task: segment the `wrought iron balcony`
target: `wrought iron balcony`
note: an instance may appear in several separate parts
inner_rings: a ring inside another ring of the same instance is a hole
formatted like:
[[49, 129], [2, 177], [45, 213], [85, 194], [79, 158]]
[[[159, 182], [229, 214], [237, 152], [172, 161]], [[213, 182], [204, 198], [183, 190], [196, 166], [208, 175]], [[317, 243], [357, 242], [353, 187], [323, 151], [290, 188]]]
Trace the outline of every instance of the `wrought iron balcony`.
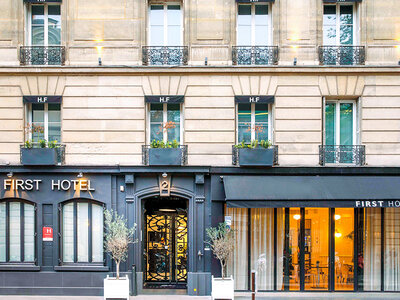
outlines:
[[38, 143], [34, 143], [31, 148], [27, 148], [26, 145], [20, 145], [20, 160], [21, 164], [26, 165], [40, 166], [47, 165], [63, 165], [65, 162], [65, 144], [58, 144], [53, 148], [40, 148]]
[[234, 65], [274, 65], [278, 64], [279, 57], [278, 59], [279, 50], [278, 46], [232, 46], [232, 61]]
[[274, 145], [269, 148], [258, 147], [256, 148], [238, 148], [234, 145], [232, 148], [232, 164], [238, 166], [261, 166], [265, 167], [269, 166], [278, 165], [278, 146]]
[[65, 61], [65, 46], [21, 46], [20, 49], [20, 64], [23, 65], [64, 65]]
[[143, 65], [187, 65], [188, 61], [188, 46], [142, 46], [142, 59]]
[[176, 148], [153, 148], [149, 145], [142, 145], [142, 161], [143, 165], [156, 166], [182, 166], [187, 164], [187, 145], [181, 145]]
[[361, 166], [365, 165], [365, 145], [319, 145], [319, 163], [323, 166], [327, 164], [343, 164]]
[[365, 46], [319, 46], [319, 59], [320, 65], [365, 65]]

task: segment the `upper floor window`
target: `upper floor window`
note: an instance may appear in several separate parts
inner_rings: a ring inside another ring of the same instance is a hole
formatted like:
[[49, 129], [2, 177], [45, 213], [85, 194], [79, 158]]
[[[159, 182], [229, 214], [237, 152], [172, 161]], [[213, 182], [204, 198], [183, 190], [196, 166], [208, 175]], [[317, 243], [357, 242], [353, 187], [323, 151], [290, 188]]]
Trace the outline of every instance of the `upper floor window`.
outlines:
[[150, 142], [154, 141], [154, 140], [158, 141], [171, 142], [175, 140], [181, 144], [182, 129], [181, 124], [181, 103], [149, 103], [150, 111]]
[[270, 29], [269, 4], [238, 4], [237, 31], [237, 46], [265, 46], [270, 44], [272, 39]]
[[180, 4], [170, 3], [166, 3], [164, 4], [155, 4], [150, 5], [149, 18], [149, 46], [182, 46], [182, 13]]
[[61, 231], [62, 235], [62, 263], [104, 263], [103, 244], [103, 237], [104, 233], [103, 226], [103, 206], [95, 203], [82, 201], [75, 201], [62, 205], [61, 222], [62, 227]]
[[335, 5], [324, 5], [323, 28], [323, 45], [352, 45], [356, 43], [355, 38], [355, 30], [354, 9], [354, 5], [347, 5], [337, 4]]
[[29, 24], [28, 41], [29, 45], [34, 46], [54, 46], [61, 45], [61, 6], [57, 4], [33, 4], [28, 6], [29, 15], [28, 20]]
[[339, 101], [327, 101], [325, 107], [325, 145], [354, 145], [356, 142], [356, 102], [353, 100], [341, 100]]
[[270, 104], [264, 103], [238, 103], [238, 143], [244, 142], [247, 143], [251, 143], [252, 140], [271, 140], [272, 135], [271, 132], [271, 117], [270, 110], [271, 112]]
[[61, 103], [27, 103], [27, 117], [29, 125], [29, 129], [27, 138], [35, 143], [39, 143], [39, 140], [54, 141], [61, 142]]
[[24, 202], [12, 200], [14, 201], [0, 202], [0, 263], [17, 262], [24, 262], [35, 263], [35, 206]]

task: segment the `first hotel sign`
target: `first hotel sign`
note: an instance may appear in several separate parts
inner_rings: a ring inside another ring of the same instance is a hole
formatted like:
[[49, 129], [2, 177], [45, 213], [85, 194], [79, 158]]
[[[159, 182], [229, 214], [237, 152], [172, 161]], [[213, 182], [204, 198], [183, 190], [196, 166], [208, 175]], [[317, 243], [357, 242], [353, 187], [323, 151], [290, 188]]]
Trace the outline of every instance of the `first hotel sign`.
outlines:
[[[51, 182], [51, 191], [67, 191], [71, 190], [78, 191], [96, 191], [92, 186], [91, 181], [86, 179], [72, 180], [56, 180], [52, 179]], [[17, 191], [38, 191], [41, 189], [42, 179], [4, 179], [3, 186], [4, 190]]]

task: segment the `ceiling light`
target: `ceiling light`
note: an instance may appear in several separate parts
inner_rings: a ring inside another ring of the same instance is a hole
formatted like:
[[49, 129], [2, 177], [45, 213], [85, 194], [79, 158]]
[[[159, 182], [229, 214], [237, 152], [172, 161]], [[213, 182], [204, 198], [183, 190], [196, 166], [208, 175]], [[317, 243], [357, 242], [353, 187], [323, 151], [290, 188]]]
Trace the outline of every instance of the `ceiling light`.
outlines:
[[176, 210], [174, 209], [163, 208], [158, 210], [161, 212], [176, 212]]
[[340, 220], [341, 219], [341, 215], [335, 214], [334, 218], [336, 219], [334, 220]]
[[337, 231], [336, 230], [335, 235], [336, 238], [340, 238], [342, 235], [342, 233], [341, 233]]
[[300, 220], [301, 217], [300, 214], [297, 214], [292, 217], [296, 220]]

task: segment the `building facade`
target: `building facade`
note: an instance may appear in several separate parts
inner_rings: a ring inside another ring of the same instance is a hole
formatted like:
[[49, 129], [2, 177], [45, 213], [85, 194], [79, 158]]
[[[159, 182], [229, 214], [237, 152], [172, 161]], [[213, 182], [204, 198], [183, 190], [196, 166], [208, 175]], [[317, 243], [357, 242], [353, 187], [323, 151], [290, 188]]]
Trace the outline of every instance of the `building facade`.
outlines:
[[205, 229], [224, 221], [235, 230], [235, 249], [227, 270], [234, 278], [236, 291], [249, 291], [252, 271], [256, 273], [257, 291], [319, 291], [400, 292], [400, 75], [400, 34], [399, 7], [396, 0], [210, 0], [206, 1], [134, 0], [4, 0], [0, 18], [0, 294], [71, 295], [103, 295], [103, 278], [116, 270], [103, 248], [103, 208], [113, 209], [126, 217], [130, 226], [137, 224], [136, 235], [138, 242], [130, 246], [128, 259], [120, 269], [132, 279], [132, 292], [150, 288], [182, 288], [190, 295], [208, 295], [211, 291], [211, 275], [220, 276], [220, 269], [206, 242]]

